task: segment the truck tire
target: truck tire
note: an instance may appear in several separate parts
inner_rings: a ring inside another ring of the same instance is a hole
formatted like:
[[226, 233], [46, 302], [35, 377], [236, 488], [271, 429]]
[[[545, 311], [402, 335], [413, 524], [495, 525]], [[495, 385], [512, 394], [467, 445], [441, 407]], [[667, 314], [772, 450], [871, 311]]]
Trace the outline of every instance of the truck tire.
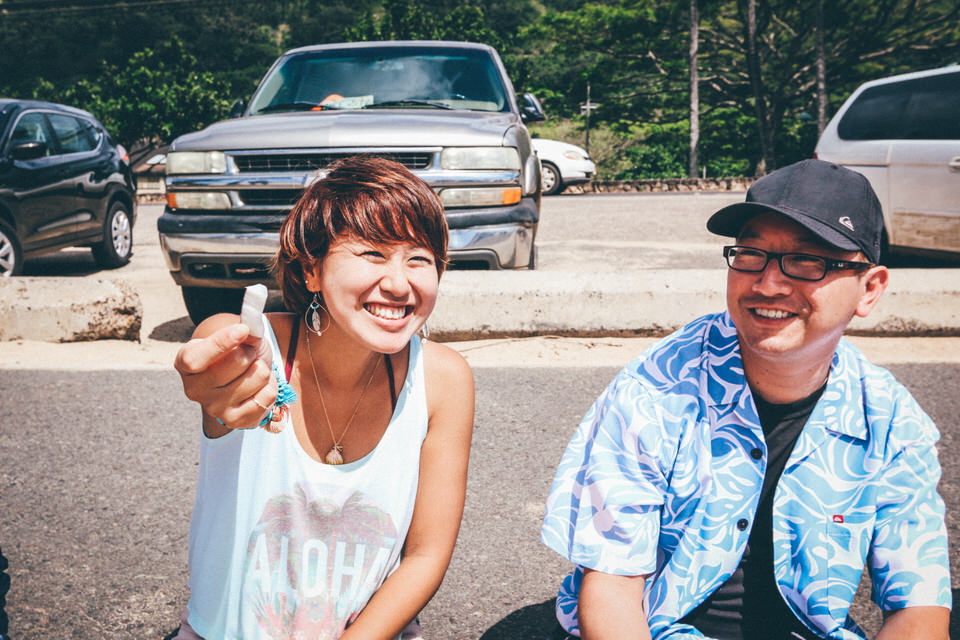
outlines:
[[189, 317], [196, 326], [205, 319], [218, 313], [230, 313], [239, 314], [241, 307], [244, 289], [195, 287], [183, 286], [182, 295]]

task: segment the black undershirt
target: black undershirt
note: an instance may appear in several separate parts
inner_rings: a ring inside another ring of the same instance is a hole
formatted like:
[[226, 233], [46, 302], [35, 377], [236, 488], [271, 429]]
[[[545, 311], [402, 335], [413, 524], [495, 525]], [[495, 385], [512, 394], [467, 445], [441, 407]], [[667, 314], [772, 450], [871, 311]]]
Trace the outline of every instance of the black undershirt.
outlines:
[[766, 468], [757, 511], [745, 551], [739, 566], [729, 579], [681, 621], [693, 626], [705, 635], [723, 640], [789, 640], [817, 638], [792, 613], [780, 594], [774, 578], [772, 539], [772, 506], [775, 488], [801, 432], [825, 388], [825, 385], [804, 399], [788, 404], [772, 404], [754, 396], [768, 451]]

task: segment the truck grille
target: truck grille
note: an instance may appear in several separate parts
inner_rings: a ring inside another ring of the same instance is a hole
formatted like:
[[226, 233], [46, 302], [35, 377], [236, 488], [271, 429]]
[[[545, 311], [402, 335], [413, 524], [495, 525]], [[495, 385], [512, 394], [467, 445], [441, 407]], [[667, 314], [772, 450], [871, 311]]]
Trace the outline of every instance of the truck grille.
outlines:
[[250, 206], [271, 206], [287, 208], [291, 207], [299, 199], [303, 192], [303, 189], [255, 189], [243, 191], [240, 196], [244, 204]]
[[[253, 172], [311, 172], [320, 169], [337, 160], [357, 154], [349, 153], [308, 153], [304, 154], [262, 155], [232, 155], [240, 173]], [[373, 153], [369, 154], [396, 161], [409, 169], [423, 169], [430, 165], [432, 153], [427, 152], [412, 152], [410, 153]]]

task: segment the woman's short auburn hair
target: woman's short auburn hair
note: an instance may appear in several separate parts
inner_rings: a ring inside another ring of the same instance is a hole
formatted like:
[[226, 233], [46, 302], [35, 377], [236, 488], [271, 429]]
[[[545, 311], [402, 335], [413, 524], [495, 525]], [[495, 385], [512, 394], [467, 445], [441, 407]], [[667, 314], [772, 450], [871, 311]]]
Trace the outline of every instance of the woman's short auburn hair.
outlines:
[[432, 251], [438, 273], [442, 274], [447, 262], [448, 229], [442, 206], [437, 196], [427, 184], [399, 163], [376, 156], [354, 156], [333, 163], [327, 167], [325, 176], [308, 187], [281, 226], [279, 247], [273, 266], [286, 309], [300, 313], [306, 310], [314, 296], [306, 288], [304, 271], [325, 257], [332, 242], [339, 238], [353, 238], [377, 244], [396, 244], [409, 242]]

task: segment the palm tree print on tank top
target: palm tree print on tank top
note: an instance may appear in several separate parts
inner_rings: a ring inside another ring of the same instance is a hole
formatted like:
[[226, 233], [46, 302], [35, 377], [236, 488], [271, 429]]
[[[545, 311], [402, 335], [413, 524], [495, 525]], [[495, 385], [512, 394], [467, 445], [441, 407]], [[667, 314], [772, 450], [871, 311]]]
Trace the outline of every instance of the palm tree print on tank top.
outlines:
[[384, 578], [392, 549], [396, 545], [397, 531], [391, 517], [359, 491], [351, 492], [342, 503], [329, 497], [344, 493], [343, 487], [306, 485], [297, 483], [291, 493], [278, 495], [268, 501], [249, 539], [244, 572], [244, 596], [264, 633], [275, 639], [337, 638], [355, 618]]

